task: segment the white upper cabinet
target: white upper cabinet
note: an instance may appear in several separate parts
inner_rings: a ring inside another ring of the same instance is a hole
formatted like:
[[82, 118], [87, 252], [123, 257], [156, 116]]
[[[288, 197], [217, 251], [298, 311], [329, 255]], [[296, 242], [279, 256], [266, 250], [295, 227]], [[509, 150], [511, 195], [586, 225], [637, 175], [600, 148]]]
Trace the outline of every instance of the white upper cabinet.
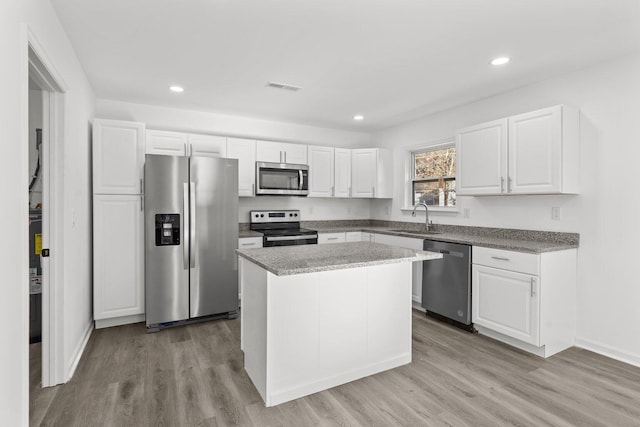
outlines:
[[334, 197], [346, 198], [351, 196], [351, 153], [351, 149], [335, 148], [334, 153]]
[[579, 193], [579, 114], [577, 110], [564, 106], [552, 107], [458, 130], [456, 137], [457, 145], [458, 195], [541, 194]]
[[151, 130], [147, 130], [146, 135], [146, 154], [169, 155], [183, 156], [187, 155], [188, 135], [184, 133], [167, 131]]
[[145, 125], [141, 123], [97, 119], [93, 120], [93, 194], [142, 194], [142, 188], [144, 157], [144, 137]]
[[226, 153], [229, 158], [238, 159], [239, 183], [239, 197], [253, 197], [255, 194], [255, 174], [256, 152], [256, 140], [228, 137]]
[[215, 157], [219, 157], [223, 158], [227, 157], [227, 139], [226, 137], [210, 135], [190, 134], [188, 136], [189, 155], [198, 156]]
[[465, 128], [458, 131], [456, 139], [457, 165], [457, 194], [464, 195], [501, 194], [505, 189], [507, 174], [507, 118]]
[[188, 156], [193, 155], [211, 157], [226, 157], [226, 137], [200, 134], [190, 134], [178, 132], [153, 130], [147, 130], [146, 137], [146, 154], [167, 155]]
[[302, 144], [296, 144], [268, 141], [257, 141], [256, 150], [256, 160], [262, 162], [284, 163], [297, 164], [307, 164], [307, 146]]
[[308, 146], [309, 176], [309, 197], [330, 197], [334, 196], [334, 148], [321, 146]]
[[359, 198], [392, 198], [393, 174], [392, 155], [390, 151], [385, 149], [374, 148], [372, 149], [355, 149], [351, 151], [352, 155], [352, 197]]
[[579, 125], [578, 111], [564, 106], [553, 107], [515, 116], [509, 118], [508, 156], [509, 160], [509, 192], [515, 194], [533, 194], [578, 193], [579, 189], [578, 171], [579, 155], [578, 139]]

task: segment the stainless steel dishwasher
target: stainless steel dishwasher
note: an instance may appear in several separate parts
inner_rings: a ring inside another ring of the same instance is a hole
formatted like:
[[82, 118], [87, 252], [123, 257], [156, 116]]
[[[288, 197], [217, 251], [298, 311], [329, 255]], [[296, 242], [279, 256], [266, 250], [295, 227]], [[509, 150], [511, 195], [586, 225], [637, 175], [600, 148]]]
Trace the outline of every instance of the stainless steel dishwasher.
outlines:
[[452, 324], [466, 330], [473, 331], [471, 312], [471, 246], [468, 245], [429, 240], [424, 240], [424, 250], [441, 253], [443, 258], [423, 262], [422, 291], [422, 305], [429, 315]]

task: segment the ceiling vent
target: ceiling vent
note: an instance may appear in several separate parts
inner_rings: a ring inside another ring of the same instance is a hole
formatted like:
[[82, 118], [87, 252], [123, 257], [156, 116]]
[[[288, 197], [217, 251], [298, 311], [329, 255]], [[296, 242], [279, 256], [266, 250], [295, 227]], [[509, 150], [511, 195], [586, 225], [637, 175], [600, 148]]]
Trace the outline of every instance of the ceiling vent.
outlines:
[[267, 84], [268, 87], [272, 87], [273, 88], [286, 90], [295, 92], [300, 90], [302, 88], [298, 86], [291, 85], [277, 82], [269, 81]]

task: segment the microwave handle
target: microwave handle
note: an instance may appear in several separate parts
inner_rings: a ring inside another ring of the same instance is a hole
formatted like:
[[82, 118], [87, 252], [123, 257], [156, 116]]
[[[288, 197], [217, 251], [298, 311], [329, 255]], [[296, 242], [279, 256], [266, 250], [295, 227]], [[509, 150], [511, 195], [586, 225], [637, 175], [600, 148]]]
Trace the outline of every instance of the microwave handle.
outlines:
[[302, 170], [300, 169], [298, 170], [299, 176], [299, 190], [303, 190], [304, 184], [304, 175]]

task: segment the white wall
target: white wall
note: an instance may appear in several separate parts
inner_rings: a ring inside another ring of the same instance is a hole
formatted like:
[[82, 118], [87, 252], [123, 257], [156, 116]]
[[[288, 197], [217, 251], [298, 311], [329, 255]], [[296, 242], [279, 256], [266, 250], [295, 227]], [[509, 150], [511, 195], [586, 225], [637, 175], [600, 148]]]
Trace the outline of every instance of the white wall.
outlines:
[[63, 326], [64, 332], [59, 343], [66, 357], [72, 355], [82, 338], [80, 331], [91, 325], [89, 249], [88, 145], [87, 132], [89, 119], [93, 114], [93, 94], [71, 46], [49, 2], [38, 0], [5, 0], [0, 3], [0, 51], [1, 55], [0, 80], [6, 83], [0, 102], [0, 141], [2, 148], [0, 159], [0, 199], [4, 202], [0, 213], [0, 222], [7, 225], [0, 243], [0, 258], [2, 265], [2, 285], [3, 295], [0, 299], [0, 321], [4, 327], [0, 357], [0, 417], [2, 425], [28, 425], [28, 224], [28, 100], [27, 25], [44, 50], [47, 59], [67, 84], [64, 140], [59, 148], [66, 169], [62, 173], [63, 214], [75, 212], [75, 225], [66, 219], [64, 228], [59, 231], [64, 238], [65, 261], [63, 274], [64, 278], [61, 304], [64, 308]]
[[[578, 232], [581, 237], [578, 266], [578, 344], [602, 353], [640, 365], [640, 280], [636, 269], [640, 236], [640, 194], [637, 189], [635, 175], [640, 155], [640, 55], [633, 55], [613, 62], [552, 79], [411, 122], [373, 135], [374, 143], [394, 148], [396, 176], [401, 178], [406, 147], [452, 137], [457, 128], [557, 104], [568, 104], [581, 110], [581, 192], [578, 196], [560, 195], [554, 196], [458, 197], [459, 207], [471, 209], [471, 218], [463, 218], [461, 214], [432, 214], [435, 223]], [[402, 182], [396, 182], [393, 202], [372, 201], [373, 218], [423, 222], [424, 216], [414, 219], [400, 209], [403, 203], [404, 191]], [[562, 207], [562, 220], [551, 220], [551, 207]]]
[[[281, 122], [253, 119], [243, 117], [146, 105], [98, 99], [96, 106], [96, 117], [110, 119], [140, 121], [146, 124], [147, 129], [157, 129], [222, 135], [264, 140], [271, 140], [288, 142], [353, 148], [371, 146], [369, 133], [355, 132]], [[257, 197], [253, 198], [240, 198], [239, 209], [239, 222], [249, 222], [249, 210], [268, 209], [300, 209], [303, 220], [350, 219], [367, 219], [370, 215], [370, 201], [363, 199], [333, 199], [286, 197]]]

